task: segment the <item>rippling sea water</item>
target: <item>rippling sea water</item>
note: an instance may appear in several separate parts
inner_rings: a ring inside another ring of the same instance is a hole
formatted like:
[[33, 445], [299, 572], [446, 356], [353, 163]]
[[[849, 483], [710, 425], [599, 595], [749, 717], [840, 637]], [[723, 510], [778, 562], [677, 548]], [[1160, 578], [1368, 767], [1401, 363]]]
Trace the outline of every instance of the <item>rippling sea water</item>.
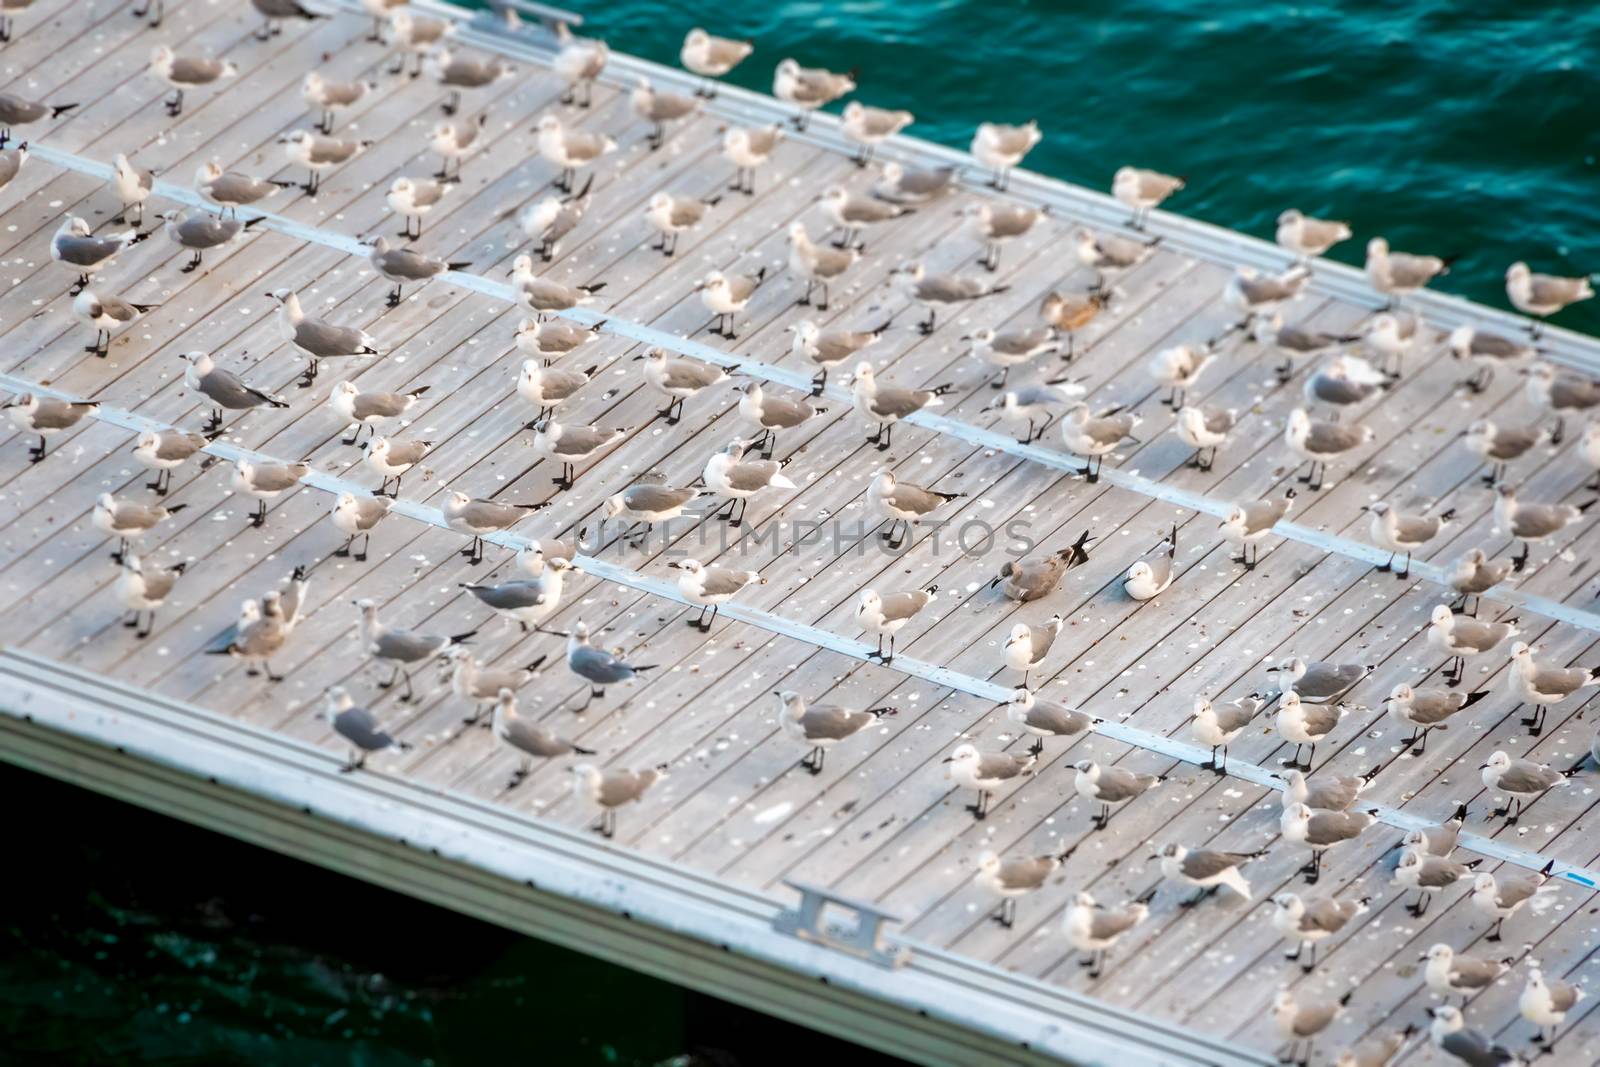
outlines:
[[[1395, 249], [1462, 257], [1439, 288], [1504, 308], [1503, 271], [1518, 258], [1551, 273], [1600, 272], [1600, 6], [1491, 2], [1207, 3], [1131, 0], [1114, 4], [980, 0], [870, 0], [709, 5], [681, 0], [619, 0], [587, 9], [585, 30], [621, 50], [673, 65], [688, 26], [756, 41], [757, 51], [731, 79], [766, 92], [779, 58], [860, 71], [861, 101], [915, 112], [915, 135], [965, 149], [977, 122], [1038, 120], [1047, 136], [1028, 159], [1029, 168], [1104, 190], [1117, 166], [1127, 162], [1188, 176], [1190, 185], [1167, 205], [1175, 211], [1270, 239], [1276, 214], [1287, 207], [1351, 221], [1358, 238], [1335, 250], [1335, 257], [1359, 264], [1367, 236], [1386, 235]], [[1600, 333], [1600, 300], [1553, 320], [1584, 332]]]

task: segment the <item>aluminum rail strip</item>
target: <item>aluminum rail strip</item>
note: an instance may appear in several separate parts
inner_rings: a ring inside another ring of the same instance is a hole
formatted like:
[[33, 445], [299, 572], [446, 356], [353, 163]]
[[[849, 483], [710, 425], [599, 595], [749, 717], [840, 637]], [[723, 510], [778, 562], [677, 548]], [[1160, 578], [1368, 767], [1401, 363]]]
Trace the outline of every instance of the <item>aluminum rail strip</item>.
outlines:
[[[562, 316], [588, 326], [604, 321], [604, 332], [736, 371], [743, 375], [809, 393], [812, 377], [745, 356], [726, 353], [707, 344], [610, 315], [576, 308]], [[922, 410], [901, 421], [974, 446], [1005, 454], [1071, 475], [1082, 475], [1084, 467], [1074, 456], [1032, 444], [1021, 444], [1009, 435]], [[1109, 484], [1160, 501], [1224, 519], [1234, 504], [1116, 468], [1103, 469], [1099, 476]], [[1377, 547], [1286, 520], [1275, 527], [1276, 534], [1322, 551], [1378, 566], [1390, 555]], [[1600, 615], [1548, 598], [1527, 594], [1511, 588], [1496, 588], [1486, 598], [1595, 633], [1600, 633]], [[260, 212], [264, 226], [287, 236], [365, 258], [369, 252], [357, 238], [309, 226], [270, 212]], [[112, 166], [35, 142], [29, 148], [35, 157], [77, 172], [110, 180]], [[441, 276], [462, 288], [513, 304], [518, 303], [515, 287], [469, 273], [450, 271]], [[194, 190], [156, 179], [153, 194], [187, 206], [213, 210]], [[1434, 564], [1413, 560], [1409, 571], [1419, 580], [1447, 586], [1447, 571]], [[847, 407], [852, 400], [849, 391], [831, 385], [824, 394]], [[22, 389], [49, 392], [29, 382]]]
[[1162, 1067], [1167, 1064], [1266, 1067], [1271, 1056], [914, 941], [897, 941], [912, 951], [906, 965], [892, 970], [774, 931], [781, 901], [470, 796], [377, 773], [343, 774], [339, 757], [307, 744], [23, 651], [0, 652], [0, 758], [447, 907], [921, 1063], [960, 1067], [977, 1062], [1028, 1065], [1062, 1062], [1120, 1067]]
[[[876, 664], [874, 645], [771, 613], [731, 602], [720, 607], [721, 614], [769, 632], [866, 663]], [[1600, 889], [1600, 872], [1567, 865], [1548, 856], [1465, 831], [1459, 837], [1460, 846], [1485, 856], [1536, 871], [1554, 862], [1555, 876], [1590, 889]], [[998, 704], [1008, 702], [1012, 688], [907, 656], [896, 655], [887, 669]], [[1210, 762], [1211, 751], [1206, 747], [1105, 719], [1095, 729], [1102, 736], [1196, 766]], [[589, 575], [693, 608], [674, 583], [581, 553], [573, 558], [576, 567]], [[144, 416], [100, 404], [93, 418], [135, 432], [170, 430], [176, 428]], [[1270, 790], [1280, 790], [1285, 784], [1264, 767], [1229, 758], [1226, 774]], [[313, 468], [301, 483], [334, 495], [347, 492], [360, 496], [370, 495], [368, 488]], [[450, 529], [439, 509], [412, 501], [396, 500], [390, 512], [441, 529]], [[260, 463], [283, 463], [268, 455], [218, 440], [210, 442], [202, 451], [231, 463], [241, 458]], [[1398, 809], [1373, 804], [1380, 821], [1403, 831], [1430, 827], [1431, 821]], [[0, 374], [0, 388], [38, 393], [67, 400], [80, 400], [57, 390], [30, 384], [7, 374]], [[484, 535], [482, 540], [515, 551], [532, 546], [536, 540], [503, 531]]]
[[[1151, 213], [1145, 231], [1131, 231], [1127, 226], [1130, 210], [1108, 194], [1022, 169], [1012, 170], [1009, 190], [998, 193], [983, 180], [988, 172], [967, 153], [905, 134], [896, 134], [877, 148], [877, 162], [893, 160], [916, 167], [958, 167], [965, 186], [984, 195], [1050, 206], [1059, 215], [1141, 237], [1161, 236], [1166, 247], [1224, 266], [1249, 266], [1276, 273], [1297, 261], [1295, 256], [1272, 242], [1159, 209]], [[457, 39], [528, 62], [548, 64], [558, 48], [554, 35], [530, 26], [516, 32], [480, 11], [434, 0], [417, 0], [416, 7], [462, 22]], [[1458, 296], [1426, 289], [1408, 298], [1405, 305], [1445, 331], [1463, 325], [1494, 328], [1515, 336], [1528, 330], [1532, 320], [1506, 310], [1489, 308]], [[716, 96], [705, 103], [706, 112], [732, 120], [761, 124], [786, 123], [797, 110], [766, 94], [719, 82]], [[1363, 270], [1330, 259], [1317, 259], [1310, 291], [1375, 311], [1386, 306], [1385, 297], [1372, 289]], [[629, 89], [640, 74], [660, 86], [688, 93], [702, 87], [704, 80], [688, 72], [612, 50], [600, 82]], [[1545, 326], [1538, 343], [1548, 356], [1600, 377], [1600, 340], [1562, 327]], [[841, 119], [828, 111], [813, 112], [806, 131], [785, 130], [789, 139], [853, 156], [858, 145], [843, 138]], [[354, 0], [336, 0], [346, 10], [362, 10]]]

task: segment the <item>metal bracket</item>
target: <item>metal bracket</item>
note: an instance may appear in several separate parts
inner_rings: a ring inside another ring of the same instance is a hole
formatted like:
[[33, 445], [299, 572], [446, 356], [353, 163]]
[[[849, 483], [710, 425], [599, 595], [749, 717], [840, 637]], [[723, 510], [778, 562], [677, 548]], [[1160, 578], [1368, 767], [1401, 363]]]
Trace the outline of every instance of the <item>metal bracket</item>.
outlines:
[[[852, 899], [828, 889], [786, 879], [785, 884], [801, 894], [798, 910], [783, 910], [772, 922], [776, 931], [842, 951], [887, 968], [897, 968], [908, 962], [911, 954], [908, 947], [889, 944], [883, 929], [884, 923], [901, 921], [871, 904]], [[830, 905], [854, 913], [845, 923], [827, 922]]]

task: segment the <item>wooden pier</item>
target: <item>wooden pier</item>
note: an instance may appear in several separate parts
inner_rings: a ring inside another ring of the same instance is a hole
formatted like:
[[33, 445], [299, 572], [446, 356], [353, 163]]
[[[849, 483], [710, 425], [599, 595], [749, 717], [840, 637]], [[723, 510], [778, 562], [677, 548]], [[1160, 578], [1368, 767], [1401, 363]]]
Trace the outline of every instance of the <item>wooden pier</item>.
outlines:
[[[1566, 769], [1587, 753], [1595, 725], [1579, 698], [1554, 708], [1540, 738], [1521, 727], [1500, 652], [1469, 664], [1465, 685], [1491, 694], [1414, 758], [1381, 703], [1394, 684], [1443, 684], [1425, 633], [1444, 565], [1468, 548], [1512, 549], [1460, 433], [1475, 419], [1534, 420], [1517, 374], [1469, 395], [1442, 336], [1461, 322], [1512, 333], [1521, 320], [1439, 295], [1418, 298], [1424, 336], [1396, 384], [1353, 415], [1378, 436], [1297, 505], [1253, 572], [1232, 563], [1216, 527], [1232, 502], [1280, 494], [1296, 475], [1282, 432], [1310, 365], [1280, 387], [1273, 352], [1235, 333], [1190, 400], [1240, 411], [1240, 427], [1209, 473], [1192, 469], [1145, 364], [1162, 347], [1217, 336], [1239, 317], [1220, 297], [1237, 264], [1279, 269], [1291, 257], [1269, 244], [1157, 212], [1155, 254], [1118, 279], [1114, 304], [1081, 332], [1071, 371], [1096, 407], [1133, 406], [1144, 422], [1092, 486], [1055, 435], [1020, 446], [990, 410], [992, 370], [967, 356], [968, 331], [1034, 324], [1043, 295], [1090, 284], [1070, 252], [1073, 227], [1118, 228], [1128, 212], [1103, 195], [1018, 172], [1007, 195], [1051, 213], [1005, 251], [993, 280], [1007, 289], [948, 316], [925, 338], [890, 272], [909, 263], [982, 276], [960, 207], [989, 196], [975, 167], [958, 193], [876, 229], [824, 312], [795, 306], [805, 284], [785, 269], [789, 223], [827, 230], [817, 199], [828, 185], [870, 186], [829, 115], [783, 141], [747, 196], [729, 192], [722, 130], [788, 119], [775, 100], [727, 88], [653, 152], [627, 98], [636, 76], [685, 92], [695, 80], [616, 52], [589, 109], [562, 107], [548, 30], [429, 3], [462, 23], [455, 47], [509, 57], [518, 76], [466, 94], [463, 116], [487, 115], [484, 146], [427, 221], [418, 249], [471, 267], [412, 289], [394, 309], [359, 240], [400, 230], [384, 199], [391, 180], [437, 169], [427, 141], [446, 93], [431, 79], [386, 74], [392, 55], [355, 4], [261, 42], [248, 3], [171, 0], [159, 31], [116, 4], [39, 0], [0, 52], [0, 91], [78, 108], [25, 131], [33, 158], [0, 194], [0, 387], [102, 404], [32, 464], [20, 431], [0, 444], [0, 757], [925, 1063], [1270, 1063], [1280, 1042], [1267, 1010], [1277, 990], [1353, 999], [1318, 1043], [1318, 1061], [1362, 1037], [1426, 1021], [1420, 957], [1435, 942], [1518, 965], [1470, 1004], [1468, 1023], [1519, 1049], [1533, 1034], [1516, 1007], [1529, 961], [1586, 989], [1549, 1062], [1581, 1063], [1600, 1038], [1594, 768], [1545, 796], [1513, 827], [1493, 818], [1477, 769], [1497, 748]], [[597, 521], [604, 500], [653, 472], [684, 486], [726, 441], [751, 437], [728, 384], [704, 390], [671, 427], [632, 359], [650, 345], [718, 364], [784, 393], [804, 389], [816, 368], [789, 353], [793, 323], [871, 328], [893, 319], [869, 355], [882, 382], [955, 388], [877, 452], [842, 383], [830, 381], [823, 415], [778, 442], [796, 489], [759, 493], [740, 532], [683, 521], [636, 551]], [[1369, 911], [1303, 976], [1268, 922], [1274, 893], [1299, 890], [1304, 852], [1280, 840], [1275, 772], [1291, 754], [1263, 716], [1233, 747], [1228, 777], [1206, 772], [1186, 726], [1196, 694], [1227, 700], [1270, 685], [1263, 668], [1290, 655], [1375, 665], [1317, 762], [1319, 772], [1380, 771], [1368, 795], [1385, 824], [1330, 852], [1318, 891], [1369, 900]], [[106, 179], [116, 153], [158, 172], [147, 213], [198, 204], [191, 177], [202, 162], [297, 182], [277, 138], [313, 123], [298, 87], [309, 69], [379, 87], [339, 120], [339, 135], [372, 142], [310, 197], [286, 189], [245, 240], [207, 254], [199, 272], [159, 228], [96, 278], [96, 287], [156, 308], [96, 358], [49, 242], [68, 214], [108, 231], [121, 206]], [[594, 168], [593, 206], [542, 275], [605, 288], [575, 320], [606, 324], [570, 365], [600, 368], [561, 420], [629, 431], [557, 494], [518, 397], [512, 259], [530, 248], [515, 216], [556, 177], [535, 151], [534, 121], [548, 110], [621, 146]], [[208, 453], [311, 462], [314, 471], [254, 529], [226, 462], [178, 469], [166, 505], [186, 504], [140, 548], [147, 561], [189, 565], [147, 639], [125, 629], [106, 537], [90, 521], [98, 494], [153, 501], [131, 447], [141, 428], [198, 428], [209, 408], [184, 382], [180, 353], [201, 349], [291, 406], [234, 416]], [[367, 597], [396, 625], [473, 637], [476, 654], [500, 667], [548, 658], [518, 707], [616, 767], [665, 766], [669, 775], [601, 841], [558, 758], [506, 791], [515, 761], [428, 667], [417, 703], [399, 704], [360, 649], [352, 600]], [[1037, 772], [975, 822], [940, 762], [961, 742], [1019, 750], [1029, 744], [995, 707], [1020, 680], [1000, 652], [1012, 624], [1067, 620], [1034, 687], [1106, 720], [1094, 735], [1047, 744]], [[656, 671], [574, 714], [588, 688], [562, 665], [563, 641], [497, 620], [458, 584], [513, 576], [512, 546], [588, 531], [556, 630], [578, 622]], [[344, 378], [366, 389], [430, 389], [404, 434], [435, 443], [361, 563], [334, 557], [333, 493], [377, 487], [325, 400]], [[1460, 887], [1415, 920], [1391, 877], [1402, 831], [1445, 819], [1460, 801], [1473, 803], [1463, 847], [1490, 871], [1556, 866], [1556, 893], [1510, 920], [1498, 945]], [[1536, 551], [1527, 573], [1483, 603], [1555, 663], [1597, 663], [1600, 530], [1589, 520]], [[1153, 852], [1169, 843], [1269, 853], [1248, 867], [1254, 902], [1222, 897], [1186, 910], [1170, 882], [1095, 980], [1078, 968], [1059, 919], [1076, 890], [1119, 904], [1159, 882]], [[268, 682], [204, 646], [296, 567], [310, 568], [309, 600]], [[898, 969], [774, 927], [800, 900], [790, 882], [818, 886], [888, 914]], [[1046, 599], [1020, 606], [989, 587], [1007, 548], [974, 541], [1014, 523], [1045, 551], [1092, 531], [1091, 558]], [[807, 775], [777, 721], [776, 689], [852, 706], [897, 709]], [[382, 356], [328, 362], [313, 389], [295, 387], [305, 359], [282, 339], [268, 291], [292, 288], [310, 312], [372, 333]], [[880, 552], [863, 493], [877, 469], [963, 496], [897, 556]], [[1378, 571], [1363, 506], [1381, 500], [1458, 516], [1405, 582]], [[736, 598], [708, 637], [690, 628], [668, 561], [716, 554], [767, 579]], [[1071, 859], [1002, 929], [973, 877], [980, 853], [1040, 854], [1071, 849]], [[547, 506], [468, 566], [439, 511], [446, 491]], [[1356, 271], [1318, 261], [1312, 288], [1285, 317], [1335, 334], [1357, 330], [1380, 302]], [[414, 747], [342, 776], [345, 746], [316, 712], [340, 684]], [[859, 592], [936, 587], [940, 596], [903, 632], [891, 666], [871, 661], [854, 617]], [[236, 62], [240, 74], [167, 115], [148, 55], [162, 41]], [[1071, 766], [1085, 757], [1167, 777], [1094, 833]], [[1513, 475], [1530, 500], [1588, 500], [1571, 430], [1562, 448], [1538, 448]], [[712, 336], [695, 286], [708, 271], [767, 272], [729, 343]], [[652, 250], [645, 204], [658, 191], [720, 199], [671, 258]], [[1124, 596], [1122, 575], [1177, 523], [1179, 579], [1148, 604]], [[1554, 328], [1542, 342], [1552, 359], [1600, 374], [1600, 344]], [[898, 136], [879, 155], [922, 166], [971, 161]], [[1422, 1040], [1397, 1062], [1446, 1062]]]

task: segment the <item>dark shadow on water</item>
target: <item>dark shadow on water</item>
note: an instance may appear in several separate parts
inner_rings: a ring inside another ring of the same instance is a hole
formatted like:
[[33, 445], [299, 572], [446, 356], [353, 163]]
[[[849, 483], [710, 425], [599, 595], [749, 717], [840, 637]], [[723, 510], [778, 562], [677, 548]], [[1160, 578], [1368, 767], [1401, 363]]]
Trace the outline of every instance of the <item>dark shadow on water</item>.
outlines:
[[895, 1061], [734, 1006], [42, 777], [0, 764], [0, 791], [9, 829], [0, 951], [0, 1062], [33, 1064], [296, 1065], [504, 1064], [723, 1067], [821, 1061], [890, 1065]]

